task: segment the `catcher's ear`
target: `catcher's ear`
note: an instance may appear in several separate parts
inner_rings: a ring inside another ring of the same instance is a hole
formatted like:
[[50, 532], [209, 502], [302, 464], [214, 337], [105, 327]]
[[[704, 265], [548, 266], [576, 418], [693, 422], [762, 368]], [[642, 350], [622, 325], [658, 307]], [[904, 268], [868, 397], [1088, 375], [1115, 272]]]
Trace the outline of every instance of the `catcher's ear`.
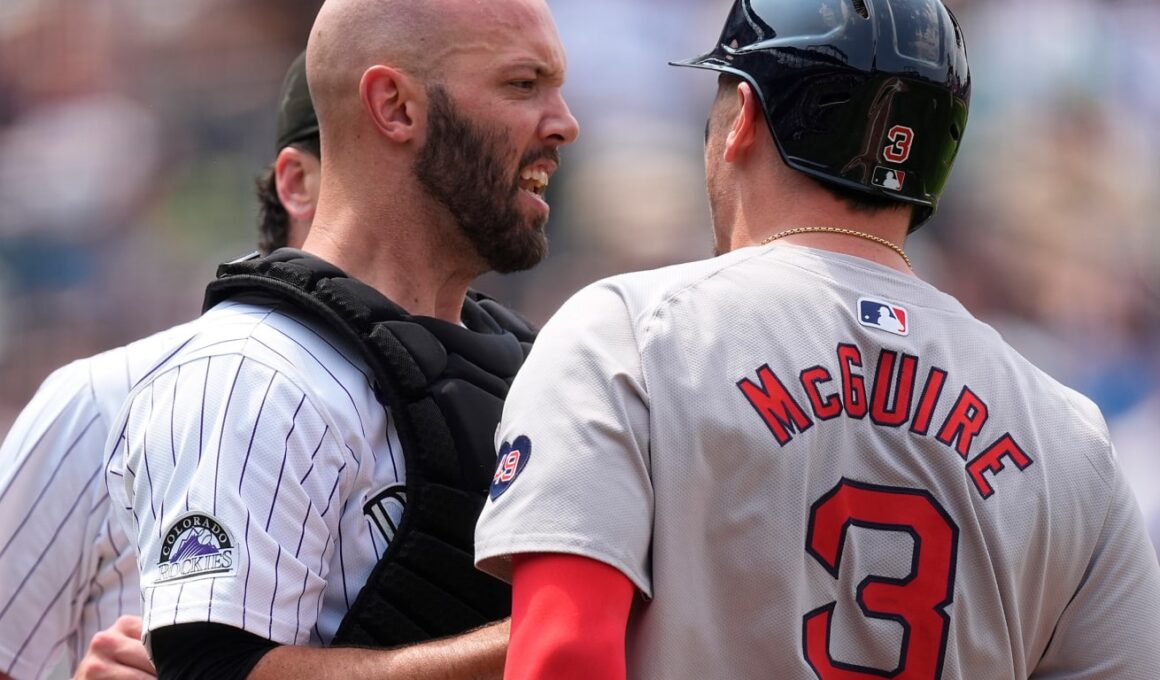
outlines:
[[375, 128], [386, 138], [399, 143], [409, 142], [417, 136], [417, 121], [421, 120], [424, 106], [417, 83], [405, 73], [389, 66], [377, 65], [366, 70], [360, 81], [360, 96], [363, 106]]

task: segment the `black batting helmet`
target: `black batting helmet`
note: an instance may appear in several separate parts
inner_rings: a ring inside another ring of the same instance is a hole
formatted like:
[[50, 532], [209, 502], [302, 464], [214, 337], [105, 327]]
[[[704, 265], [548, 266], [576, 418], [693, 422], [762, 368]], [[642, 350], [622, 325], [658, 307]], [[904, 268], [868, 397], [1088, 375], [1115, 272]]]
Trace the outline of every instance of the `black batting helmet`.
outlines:
[[731, 73], [749, 82], [757, 93], [781, 158], [791, 167], [827, 183], [916, 205], [912, 232], [932, 216], [960, 144], [969, 111], [970, 79], [963, 36], [955, 18], [939, 0], [735, 0], [717, 46], [706, 55], [672, 64]]

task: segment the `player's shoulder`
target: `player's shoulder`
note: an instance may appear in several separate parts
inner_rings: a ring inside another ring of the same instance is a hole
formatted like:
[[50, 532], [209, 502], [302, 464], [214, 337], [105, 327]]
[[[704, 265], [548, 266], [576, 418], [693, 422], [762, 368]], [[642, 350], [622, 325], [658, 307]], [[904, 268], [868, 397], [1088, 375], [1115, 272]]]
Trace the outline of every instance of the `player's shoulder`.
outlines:
[[1022, 367], [1023, 375], [1012, 380], [1012, 389], [1029, 399], [1025, 410], [1040, 425], [1041, 433], [1062, 443], [1059, 450], [1073, 452], [1084, 457], [1091, 468], [1108, 486], [1112, 485], [1116, 465], [1114, 445], [1103, 413], [1095, 402], [1080, 392], [1062, 383], [1008, 345], [1012, 360]]
[[238, 372], [276, 374], [280, 381], [302, 392], [317, 396], [320, 407], [332, 389], [352, 394], [369, 391], [369, 370], [358, 349], [338, 332], [311, 314], [299, 311], [282, 302], [259, 294], [239, 296], [220, 303], [186, 326], [166, 343], [166, 350], [157, 364], [132, 387], [133, 396], [158, 380], [170, 378], [190, 370], [191, 374], [205, 374], [211, 367], [234, 366]]
[[[1061, 382], [1011, 344], [999, 330], [964, 309], [950, 320], [938, 344], [944, 348], [944, 358], [955, 363], [955, 370], [965, 383], [987, 390], [993, 402], [991, 418], [1008, 417], [1008, 427], [1021, 429], [1038, 441], [1037, 449], [1050, 452], [1057, 469], [1066, 471], [1067, 484], [1091, 472], [1107, 486], [1112, 485], [1116, 472], [1115, 451], [1107, 423], [1099, 406], [1085, 395]], [[986, 357], [986, 361], [978, 361], [976, 357]]]
[[[991, 382], [1005, 386], [1004, 391], [1017, 399], [1027, 400], [1023, 411], [1039, 420], [1053, 423], [1052, 429], [1074, 441], [1090, 444], [1095, 447], [1111, 450], [1111, 437], [1102, 411], [1094, 401], [1075, 389], [1063, 383], [1011, 344], [998, 329], [959, 305], [957, 311], [947, 323], [943, 338], [953, 339], [953, 343], [945, 343], [949, 352], [956, 353], [960, 358], [965, 354], [955, 348], [972, 347], [970, 355], [987, 357], [987, 362], [973, 363], [965, 358], [962, 364], [967, 371], [987, 370]], [[944, 294], [947, 299], [958, 302]]]
[[746, 248], [709, 259], [698, 260], [651, 269], [623, 273], [604, 278], [586, 286], [571, 297], [560, 309], [556, 316], [586, 316], [606, 314], [627, 315], [635, 327], [645, 323], [658, 309], [670, 304], [682, 294], [728, 272], [744, 266], [765, 251], [760, 248]]
[[86, 381], [98, 408], [111, 421], [112, 417], [124, 402], [132, 388], [175, 353], [191, 337], [193, 322], [186, 322], [166, 329], [116, 348], [98, 354], [77, 362], [78, 380]]
[[295, 373], [319, 364], [330, 366], [343, 364], [354, 354], [336, 331], [308, 313], [298, 311], [286, 304], [259, 294], [231, 298], [208, 310], [188, 327], [188, 337], [166, 362], [171, 366], [212, 357], [239, 356], [268, 365], [278, 370]]
[[8, 450], [14, 447], [23, 449], [46, 437], [51, 432], [62, 432], [69, 428], [85, 428], [99, 413], [93, 392], [89, 367], [93, 357], [89, 357], [71, 362], [54, 370], [41, 382], [33, 396], [19, 413], [3, 442], [3, 453], [0, 458], [11, 461], [16, 452]]

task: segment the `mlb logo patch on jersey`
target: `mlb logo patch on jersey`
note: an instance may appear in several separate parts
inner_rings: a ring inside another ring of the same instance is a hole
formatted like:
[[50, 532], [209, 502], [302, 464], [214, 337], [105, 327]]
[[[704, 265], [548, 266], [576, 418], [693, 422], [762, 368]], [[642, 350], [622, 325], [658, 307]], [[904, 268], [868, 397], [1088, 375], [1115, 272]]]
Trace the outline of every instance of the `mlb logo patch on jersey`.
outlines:
[[512, 442], [503, 442], [497, 454], [497, 468], [490, 489], [490, 496], [493, 501], [504, 493], [526, 466], [531, 456], [531, 443], [529, 437], [521, 435]]
[[858, 302], [858, 316], [860, 324], [864, 326], [881, 330], [900, 336], [908, 336], [910, 329], [910, 317], [906, 309], [893, 303], [871, 298], [860, 298]]
[[171, 524], [162, 541], [156, 584], [235, 574], [237, 562], [233, 539], [224, 526], [214, 517], [205, 513], [191, 512], [183, 515]]

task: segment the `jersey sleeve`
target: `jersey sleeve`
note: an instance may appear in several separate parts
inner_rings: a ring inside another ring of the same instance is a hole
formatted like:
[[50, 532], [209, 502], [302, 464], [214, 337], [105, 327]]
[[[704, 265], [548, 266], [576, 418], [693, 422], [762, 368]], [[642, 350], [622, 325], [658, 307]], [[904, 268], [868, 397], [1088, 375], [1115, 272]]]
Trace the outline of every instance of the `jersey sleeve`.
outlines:
[[1083, 580], [1060, 619], [1051, 642], [1031, 677], [1064, 680], [1087, 678], [1152, 678], [1160, 674], [1160, 576], [1156, 555], [1145, 530], [1141, 514], [1124, 477], [1117, 468], [1111, 491], [1113, 497]]
[[90, 578], [96, 558], [99, 530], [106, 524], [108, 500], [102, 475], [104, 442], [108, 429], [93, 400], [85, 362], [77, 362], [54, 372], [43, 384], [15, 422], [0, 448], [0, 670], [17, 679], [36, 678], [60, 653], [72, 654], [86, 643], [77, 625], [89, 594]]
[[634, 324], [625, 299], [615, 287], [600, 283], [578, 293], [545, 325], [509, 393], [496, 439], [498, 463], [490, 494], [476, 530], [476, 558], [479, 568], [510, 581], [512, 554], [541, 552], [575, 554], [603, 562], [623, 572], [642, 592], [651, 593], [648, 557], [652, 523], [653, 499], [648, 456], [650, 437], [649, 406]]
[[317, 619], [339, 527], [339, 499], [348, 485], [341, 439], [305, 389], [285, 374], [243, 355], [204, 357], [173, 367], [141, 384], [135, 391], [123, 413], [124, 429], [110, 447], [121, 464], [109, 466], [109, 483], [123, 486], [138, 551], [145, 631], [183, 623], [209, 622], [233, 626], [281, 644], [305, 644]]

